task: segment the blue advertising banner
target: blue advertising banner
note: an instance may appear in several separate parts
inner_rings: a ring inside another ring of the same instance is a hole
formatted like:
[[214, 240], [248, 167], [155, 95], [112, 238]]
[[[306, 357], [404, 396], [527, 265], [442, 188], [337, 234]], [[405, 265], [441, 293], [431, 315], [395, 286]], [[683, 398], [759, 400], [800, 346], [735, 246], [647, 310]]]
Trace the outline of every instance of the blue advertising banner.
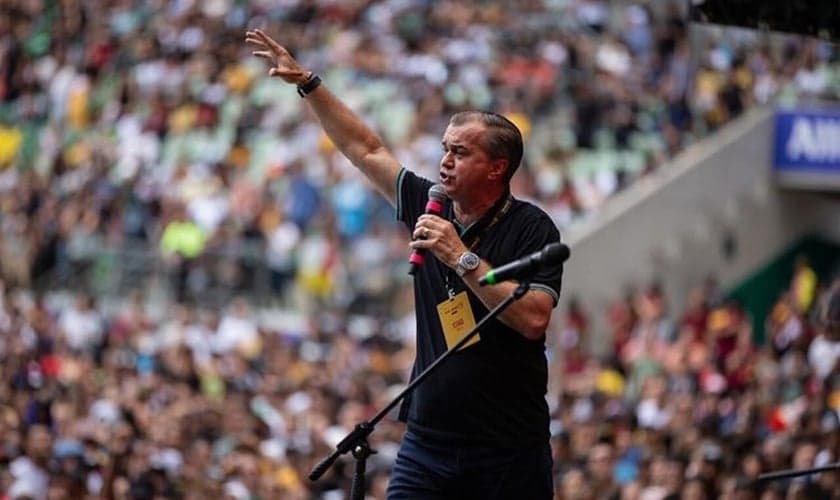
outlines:
[[827, 108], [825, 109], [791, 110], [778, 110], [775, 116], [775, 135], [773, 143], [773, 166], [781, 183], [806, 187], [823, 188], [840, 186], [840, 108]]

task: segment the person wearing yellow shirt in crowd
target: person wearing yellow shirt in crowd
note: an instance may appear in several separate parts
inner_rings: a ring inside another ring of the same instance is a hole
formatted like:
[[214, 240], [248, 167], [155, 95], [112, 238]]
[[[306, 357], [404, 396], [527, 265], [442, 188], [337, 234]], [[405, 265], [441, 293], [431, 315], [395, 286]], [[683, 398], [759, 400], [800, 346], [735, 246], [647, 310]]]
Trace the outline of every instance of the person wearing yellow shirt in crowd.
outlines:
[[20, 129], [14, 126], [8, 126], [0, 122], [0, 169], [4, 169], [10, 165], [17, 155], [22, 143], [23, 137]]
[[818, 279], [815, 271], [811, 268], [807, 259], [805, 256], [799, 256], [796, 260], [791, 285], [791, 291], [794, 303], [799, 313], [804, 314], [810, 310], [816, 294], [817, 284]]
[[183, 208], [179, 206], [163, 230], [159, 244], [159, 248], [170, 268], [175, 268], [174, 277], [178, 302], [183, 302], [186, 297], [186, 291], [187, 279], [193, 262], [205, 249], [208, 237], [204, 230], [186, 217]]

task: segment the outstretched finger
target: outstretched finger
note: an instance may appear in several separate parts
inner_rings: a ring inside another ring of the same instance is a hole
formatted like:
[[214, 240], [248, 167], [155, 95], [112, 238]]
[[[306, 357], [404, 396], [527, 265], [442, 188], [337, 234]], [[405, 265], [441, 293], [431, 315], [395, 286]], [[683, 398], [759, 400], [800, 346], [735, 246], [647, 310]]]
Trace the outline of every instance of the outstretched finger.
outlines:
[[260, 29], [255, 29], [254, 31], [261, 41], [267, 45], [271, 50], [276, 51], [283, 51], [283, 47], [274, 40]]
[[269, 48], [263, 41], [254, 35], [253, 35], [249, 32], [246, 36], [246, 40], [245, 38], [246, 43], [250, 43], [256, 45], [257, 45], [263, 48]]
[[273, 59], [273, 55], [268, 51], [253, 51], [252, 54], [253, 55], [257, 57], [268, 59]]

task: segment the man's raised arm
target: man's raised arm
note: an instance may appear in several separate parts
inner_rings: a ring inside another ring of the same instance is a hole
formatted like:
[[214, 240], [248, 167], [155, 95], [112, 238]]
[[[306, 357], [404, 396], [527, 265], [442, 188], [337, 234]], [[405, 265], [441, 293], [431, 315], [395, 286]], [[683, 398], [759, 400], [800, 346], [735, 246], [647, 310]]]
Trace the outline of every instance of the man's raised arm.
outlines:
[[373, 182], [379, 192], [393, 205], [395, 204], [395, 185], [399, 167], [398, 162], [385, 147], [380, 137], [362, 122], [361, 119], [323, 85], [307, 88], [315, 82], [311, 79], [313, 75], [302, 67], [289, 53], [285, 48], [259, 29], [246, 32], [246, 42], [255, 46], [254, 55], [269, 60], [271, 64], [269, 76], [278, 77], [306, 91], [305, 98], [317, 116], [326, 133], [340, 151]]

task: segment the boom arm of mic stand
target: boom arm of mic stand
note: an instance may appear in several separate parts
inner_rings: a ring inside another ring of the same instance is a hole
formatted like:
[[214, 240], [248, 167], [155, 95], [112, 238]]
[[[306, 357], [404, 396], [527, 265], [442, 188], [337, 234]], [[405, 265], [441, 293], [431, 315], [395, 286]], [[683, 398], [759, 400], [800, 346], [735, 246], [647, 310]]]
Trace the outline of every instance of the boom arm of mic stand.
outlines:
[[794, 469], [784, 470], [766, 473], [759, 475], [757, 479], [758, 482], [766, 481], [770, 481], [818, 473], [830, 471], [836, 471], [840, 470], [840, 461], [832, 464], [828, 464], [824, 466], [804, 469]]
[[335, 461], [339, 456], [355, 449], [362, 444], [371, 433], [377, 423], [424, 380], [441, 364], [468, 342], [488, 322], [497, 316], [513, 302], [521, 298], [530, 288], [530, 281], [522, 281], [514, 291], [500, 303], [491, 310], [468, 332], [457, 342], [410, 382], [396, 397], [370, 420], [356, 425], [354, 429], [336, 445], [336, 449], [313, 468], [308, 476], [311, 481], [317, 481]]

